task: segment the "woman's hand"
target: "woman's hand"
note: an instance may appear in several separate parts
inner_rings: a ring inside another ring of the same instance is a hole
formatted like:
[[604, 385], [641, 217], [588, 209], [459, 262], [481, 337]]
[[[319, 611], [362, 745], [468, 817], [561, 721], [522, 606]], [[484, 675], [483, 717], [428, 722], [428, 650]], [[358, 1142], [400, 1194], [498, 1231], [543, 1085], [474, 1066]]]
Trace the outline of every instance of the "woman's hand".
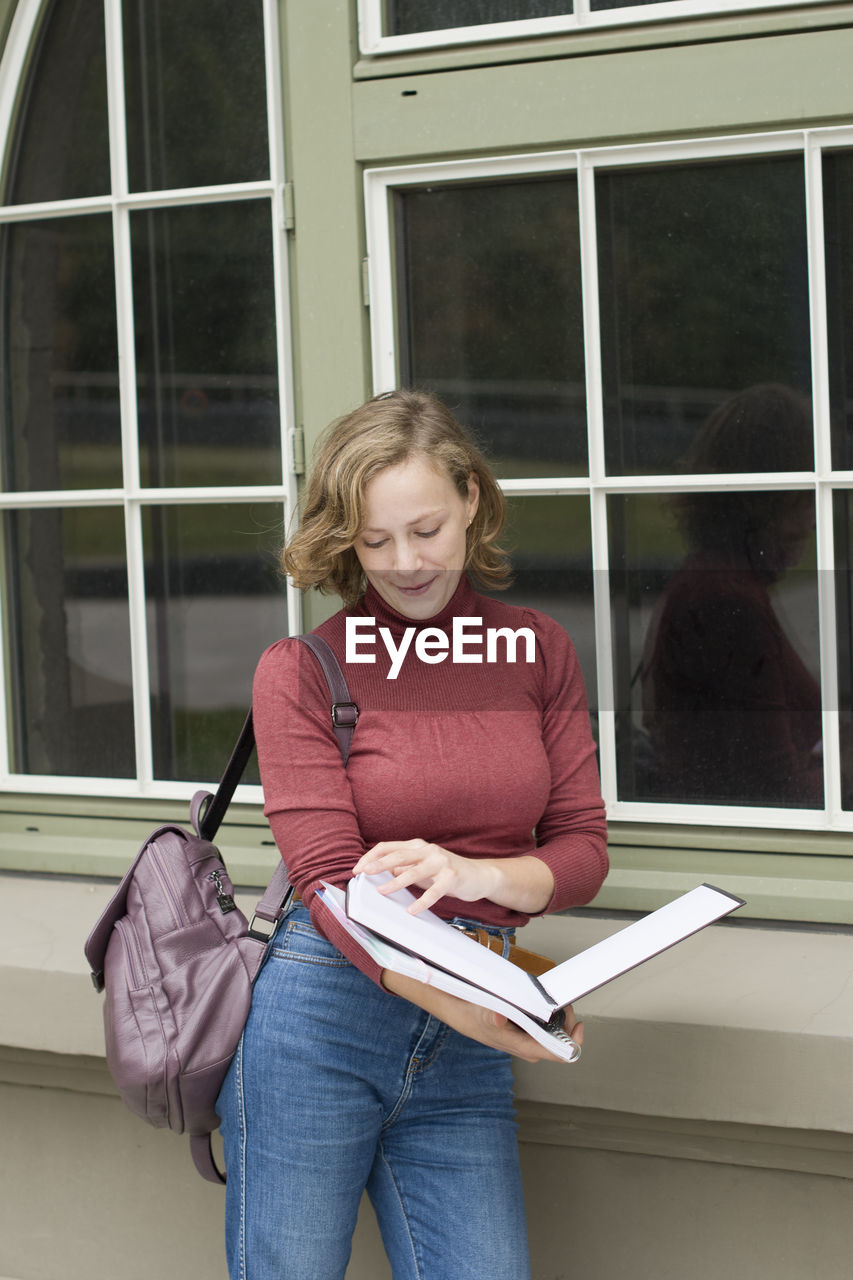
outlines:
[[414, 840], [381, 842], [365, 853], [353, 869], [354, 875], [362, 871], [371, 876], [385, 870], [392, 872], [394, 879], [381, 887], [379, 893], [390, 894], [403, 887], [415, 886], [425, 891], [409, 909], [412, 915], [425, 910], [446, 895], [466, 902], [489, 898], [497, 885], [497, 878], [491, 861], [466, 858], [442, 847], [419, 839]]
[[554, 892], [553, 875], [545, 863], [533, 856], [476, 859], [464, 857], [438, 845], [419, 839], [404, 841], [386, 841], [375, 845], [360, 858], [353, 869], [353, 875], [362, 872], [371, 875], [390, 870], [394, 878], [379, 889], [382, 894], [390, 894], [403, 887], [418, 887], [424, 892], [408, 909], [411, 914], [416, 914], [430, 907], [445, 895], [467, 903], [487, 899], [499, 905], [530, 914], [544, 911]]
[[[531, 1063], [539, 1061], [563, 1061], [502, 1015], [451, 995], [414, 979], [388, 970], [383, 970], [382, 985], [393, 994], [405, 998], [432, 1014], [460, 1033], [481, 1043]], [[566, 1010], [565, 1028], [579, 1046], [583, 1041], [583, 1023], [575, 1021], [573, 1009], [569, 1006]]]

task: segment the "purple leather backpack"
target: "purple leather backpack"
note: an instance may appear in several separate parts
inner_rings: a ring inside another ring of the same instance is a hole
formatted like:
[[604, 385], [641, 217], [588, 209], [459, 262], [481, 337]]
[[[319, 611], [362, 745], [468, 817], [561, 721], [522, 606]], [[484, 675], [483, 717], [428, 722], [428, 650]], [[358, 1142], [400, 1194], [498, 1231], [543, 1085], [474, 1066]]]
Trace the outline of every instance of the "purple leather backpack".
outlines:
[[[253, 749], [254, 735], [250, 711], [216, 793], [196, 792], [190, 807], [192, 832], [168, 823], [149, 834], [86, 942], [85, 951], [96, 990], [105, 992], [104, 1017], [107, 1066], [125, 1104], [153, 1126], [189, 1134], [193, 1159], [200, 1174], [212, 1182], [226, 1182], [211, 1153], [211, 1134], [220, 1124], [214, 1105], [248, 1015], [253, 985], [292, 892], [285, 865], [280, 861], [250, 923], [235, 905], [232, 886], [222, 856], [212, 842]], [[334, 653], [318, 636], [299, 636], [320, 661], [330, 690], [332, 723], [345, 764], [358, 714]]]

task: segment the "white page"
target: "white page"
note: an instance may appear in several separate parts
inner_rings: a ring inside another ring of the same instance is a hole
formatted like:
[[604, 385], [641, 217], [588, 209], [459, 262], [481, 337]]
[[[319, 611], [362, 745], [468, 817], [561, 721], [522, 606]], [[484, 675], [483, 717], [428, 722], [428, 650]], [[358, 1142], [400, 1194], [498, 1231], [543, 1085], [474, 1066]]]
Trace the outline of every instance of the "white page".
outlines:
[[324, 902], [358, 945], [384, 968], [415, 978], [459, 998], [503, 1014], [547, 1049], [566, 1062], [576, 1061], [580, 1056], [580, 1048], [566, 1033], [550, 1033], [520, 1010], [496, 996], [403, 951], [377, 937], [370, 931], [347, 916], [343, 891], [323, 881], [323, 887], [319, 892]]
[[547, 1022], [555, 1007], [528, 974], [496, 953], [490, 951], [428, 910], [411, 916], [406, 909], [416, 898], [405, 888], [387, 896], [378, 893], [378, 887], [392, 878], [388, 872], [373, 876], [359, 874], [348, 883], [346, 905], [348, 915], [372, 931], [438, 966], [496, 994], [509, 1003]]
[[702, 885], [626, 927], [542, 975], [539, 981], [559, 1007], [569, 1004], [663, 951], [743, 904], [741, 900], [711, 886]]

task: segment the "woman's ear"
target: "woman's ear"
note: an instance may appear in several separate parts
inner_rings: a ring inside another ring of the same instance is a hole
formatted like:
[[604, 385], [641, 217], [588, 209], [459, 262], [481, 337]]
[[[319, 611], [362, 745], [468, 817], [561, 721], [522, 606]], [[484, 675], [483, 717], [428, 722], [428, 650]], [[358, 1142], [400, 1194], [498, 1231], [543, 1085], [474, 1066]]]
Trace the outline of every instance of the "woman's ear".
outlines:
[[479, 504], [480, 490], [479, 480], [475, 472], [471, 472], [468, 478], [467, 486], [468, 490], [468, 496], [466, 506], [467, 525], [471, 524], [478, 509]]

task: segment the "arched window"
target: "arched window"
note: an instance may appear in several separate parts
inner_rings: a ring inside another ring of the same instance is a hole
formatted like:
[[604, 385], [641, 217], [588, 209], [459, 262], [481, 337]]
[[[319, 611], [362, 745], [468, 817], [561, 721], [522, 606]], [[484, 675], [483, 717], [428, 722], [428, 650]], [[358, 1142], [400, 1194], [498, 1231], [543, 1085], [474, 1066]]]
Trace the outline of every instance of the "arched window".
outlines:
[[99, 0], [20, 0], [0, 68], [0, 137], [6, 140], [0, 197], [0, 383], [3, 657], [0, 769], [9, 788], [140, 794], [218, 776], [249, 700], [252, 669], [263, 647], [289, 630], [286, 599], [275, 557], [294, 484], [287, 465], [290, 389], [282, 151], [274, 3], [264, 0], [131, 0], [104, 4]]

